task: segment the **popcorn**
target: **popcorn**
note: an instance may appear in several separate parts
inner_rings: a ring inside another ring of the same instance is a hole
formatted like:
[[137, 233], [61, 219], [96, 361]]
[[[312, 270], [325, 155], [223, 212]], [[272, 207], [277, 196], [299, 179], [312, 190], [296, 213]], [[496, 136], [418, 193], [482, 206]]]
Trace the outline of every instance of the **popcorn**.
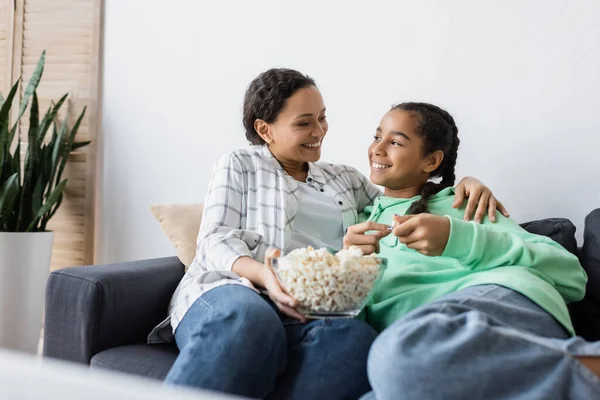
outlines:
[[294, 250], [284, 257], [277, 260], [277, 274], [283, 285], [294, 298], [301, 304], [300, 311], [321, 313], [342, 312], [359, 312], [380, 273], [381, 261], [373, 256], [364, 256], [360, 248], [353, 246], [346, 250], [342, 250], [334, 255], [330, 253], [324, 248], [316, 250], [311, 247]]

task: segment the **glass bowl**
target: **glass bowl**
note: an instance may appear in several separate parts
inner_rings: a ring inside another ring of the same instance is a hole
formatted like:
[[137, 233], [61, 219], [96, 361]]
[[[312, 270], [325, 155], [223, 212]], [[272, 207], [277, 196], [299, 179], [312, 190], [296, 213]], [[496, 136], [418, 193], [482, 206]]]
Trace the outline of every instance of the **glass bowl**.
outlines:
[[366, 304], [369, 299], [373, 289], [381, 277], [387, 265], [387, 259], [363, 255], [357, 262], [344, 262], [331, 265], [321, 262], [298, 264], [294, 265], [285, 257], [273, 258], [272, 265], [274, 270], [283, 287], [287, 290], [290, 295], [300, 303], [298, 310], [308, 318], [318, 319], [329, 318], [351, 318], [357, 316]]

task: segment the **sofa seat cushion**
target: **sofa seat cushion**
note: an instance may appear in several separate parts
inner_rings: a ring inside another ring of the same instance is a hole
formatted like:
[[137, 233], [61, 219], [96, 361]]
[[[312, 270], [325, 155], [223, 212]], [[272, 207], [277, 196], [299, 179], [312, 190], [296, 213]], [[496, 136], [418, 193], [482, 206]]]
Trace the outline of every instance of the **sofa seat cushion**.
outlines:
[[179, 352], [175, 344], [159, 345], [137, 344], [112, 348], [101, 352], [95, 355], [91, 361], [91, 367], [123, 372], [163, 380], [167, 375]]

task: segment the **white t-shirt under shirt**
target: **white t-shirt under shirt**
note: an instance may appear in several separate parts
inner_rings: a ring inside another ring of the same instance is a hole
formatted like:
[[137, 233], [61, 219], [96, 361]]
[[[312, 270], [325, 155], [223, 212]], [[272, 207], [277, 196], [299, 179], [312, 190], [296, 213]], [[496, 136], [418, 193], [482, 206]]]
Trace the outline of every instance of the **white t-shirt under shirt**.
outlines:
[[291, 242], [286, 251], [287, 252], [298, 248], [310, 246], [314, 248], [330, 247], [336, 250], [341, 249], [344, 232], [343, 227], [343, 219], [341, 211], [334, 199], [320, 192], [306, 183], [299, 182], [299, 193], [298, 210], [293, 225], [291, 238]]

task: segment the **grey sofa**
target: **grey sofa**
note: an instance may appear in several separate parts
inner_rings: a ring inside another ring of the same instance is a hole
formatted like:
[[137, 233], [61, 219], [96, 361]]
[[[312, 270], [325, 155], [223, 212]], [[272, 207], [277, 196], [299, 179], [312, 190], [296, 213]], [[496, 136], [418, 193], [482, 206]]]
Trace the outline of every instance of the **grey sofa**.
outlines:
[[[67, 268], [50, 273], [47, 285], [44, 339], [44, 356], [57, 358], [99, 367], [163, 380], [179, 352], [174, 344], [158, 345], [145, 344], [147, 336], [154, 326], [165, 319], [170, 298], [184, 273], [184, 267], [176, 257], [163, 258], [108, 265], [101, 265]], [[579, 255], [589, 275], [589, 282], [586, 298], [581, 302], [569, 305], [577, 332], [590, 340], [600, 340], [600, 208], [591, 213], [586, 219], [585, 240], [582, 250], [577, 248], [574, 225], [567, 219], [549, 219], [530, 222], [521, 226], [533, 233], [549, 236], [575, 254]]]

